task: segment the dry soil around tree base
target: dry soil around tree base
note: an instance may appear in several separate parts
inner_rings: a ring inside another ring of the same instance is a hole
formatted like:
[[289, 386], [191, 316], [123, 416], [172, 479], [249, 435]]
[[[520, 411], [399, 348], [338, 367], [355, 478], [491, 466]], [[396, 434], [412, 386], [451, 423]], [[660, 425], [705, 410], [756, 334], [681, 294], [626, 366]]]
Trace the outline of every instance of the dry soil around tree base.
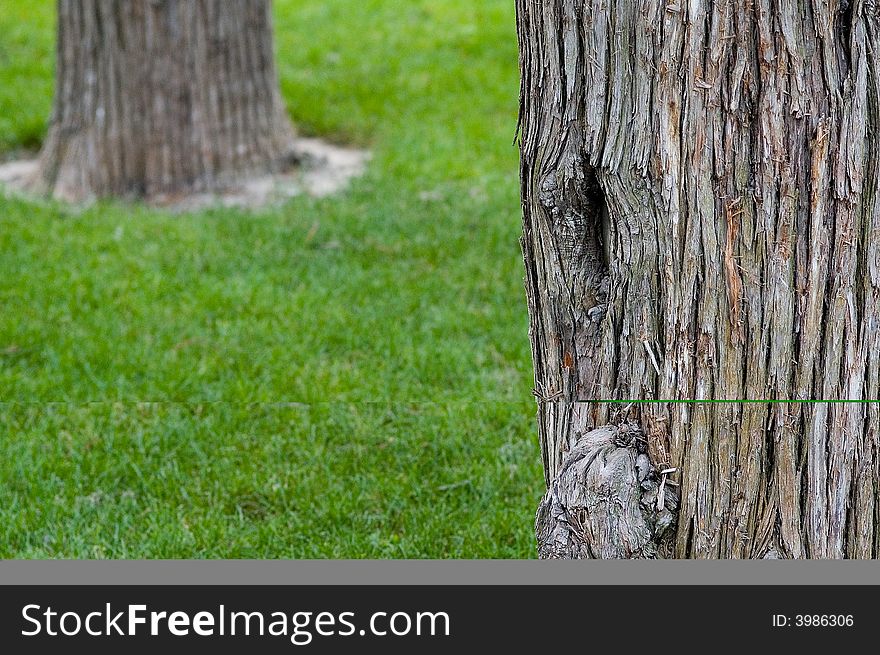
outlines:
[[[141, 199], [149, 205], [179, 211], [190, 211], [216, 207], [257, 208], [282, 202], [289, 198], [304, 194], [319, 197], [329, 196], [341, 191], [355, 178], [363, 174], [371, 155], [368, 151], [334, 145], [315, 138], [297, 138], [293, 145], [291, 159], [296, 162], [290, 169], [280, 172], [246, 177], [238, 183], [220, 191], [154, 196]], [[0, 163], [0, 186], [6, 193], [33, 198], [39, 198], [32, 190], [32, 183], [38, 171], [38, 158], [32, 157]]]

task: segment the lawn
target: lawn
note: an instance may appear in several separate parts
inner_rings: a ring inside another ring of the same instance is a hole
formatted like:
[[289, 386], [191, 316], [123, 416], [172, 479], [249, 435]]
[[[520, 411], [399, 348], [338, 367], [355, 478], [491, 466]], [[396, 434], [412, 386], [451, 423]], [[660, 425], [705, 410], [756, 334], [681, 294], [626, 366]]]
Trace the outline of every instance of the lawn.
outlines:
[[[535, 433], [526, 313], [518, 238], [520, 229], [515, 132], [518, 88], [515, 25], [510, 0], [275, 0], [275, 29], [282, 91], [299, 132], [374, 150], [369, 172], [342, 195], [326, 199], [294, 199], [281, 207], [252, 211], [222, 209], [182, 215], [110, 202], [79, 211], [56, 204], [0, 197], [0, 558], [504, 558], [533, 556], [532, 517], [543, 486]], [[53, 3], [3, 0], [0, 10], [0, 150], [6, 155], [40, 146], [52, 96]]]

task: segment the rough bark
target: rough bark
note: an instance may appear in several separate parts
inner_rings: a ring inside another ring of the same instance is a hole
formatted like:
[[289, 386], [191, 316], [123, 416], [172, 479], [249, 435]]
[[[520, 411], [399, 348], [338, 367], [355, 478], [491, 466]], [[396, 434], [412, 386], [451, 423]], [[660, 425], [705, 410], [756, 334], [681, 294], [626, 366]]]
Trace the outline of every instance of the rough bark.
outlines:
[[539, 507], [536, 522], [539, 555], [543, 558], [627, 559], [650, 558], [670, 554], [670, 538], [678, 504], [677, 492], [664, 474], [653, 467], [647, 454], [646, 442], [638, 427], [625, 424], [618, 427], [605, 426], [580, 437], [571, 451], [567, 453], [564, 463]]
[[671, 553], [674, 557], [876, 558], [880, 544], [879, 404], [880, 393], [880, 208], [878, 186], [880, 95], [877, 54], [880, 5], [873, 0], [618, 0], [517, 0], [522, 79], [521, 135], [524, 253], [542, 454], [550, 493], [585, 434], [614, 421], [622, 403], [641, 400], [625, 413], [641, 426], [654, 471], [676, 469], [666, 478], [680, 484], [681, 499]]
[[58, 0], [58, 28], [55, 96], [48, 134], [41, 153], [37, 188], [64, 200], [81, 201], [103, 196], [129, 196], [152, 197], [222, 189], [242, 176], [276, 170], [290, 163], [293, 132], [283, 106], [277, 84], [272, 41], [271, 8], [269, 0], [224, 3], [219, 0]]

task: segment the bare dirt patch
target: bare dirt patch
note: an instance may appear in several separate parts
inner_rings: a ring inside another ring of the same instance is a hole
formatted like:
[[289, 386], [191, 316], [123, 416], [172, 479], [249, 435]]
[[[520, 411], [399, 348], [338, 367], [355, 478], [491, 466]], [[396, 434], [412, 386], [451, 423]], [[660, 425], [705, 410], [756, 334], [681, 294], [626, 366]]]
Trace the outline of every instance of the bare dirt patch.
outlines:
[[[176, 211], [191, 211], [220, 207], [259, 208], [281, 203], [290, 198], [305, 194], [315, 197], [326, 197], [343, 191], [353, 179], [363, 174], [371, 157], [369, 151], [334, 145], [315, 138], [296, 138], [291, 158], [298, 162], [287, 171], [249, 177], [221, 191], [157, 196], [140, 199], [148, 205]], [[46, 199], [33, 193], [31, 186], [37, 172], [38, 161], [35, 156], [0, 163], [0, 189], [7, 194], [34, 199]]]

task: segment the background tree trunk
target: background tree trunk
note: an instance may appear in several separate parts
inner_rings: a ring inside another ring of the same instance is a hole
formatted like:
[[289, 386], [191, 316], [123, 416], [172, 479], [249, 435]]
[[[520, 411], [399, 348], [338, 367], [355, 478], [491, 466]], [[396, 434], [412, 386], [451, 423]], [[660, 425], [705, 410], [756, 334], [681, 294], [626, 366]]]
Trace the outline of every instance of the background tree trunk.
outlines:
[[132, 0], [126, 3], [109, 0], [59, 0], [55, 99], [48, 134], [41, 154], [38, 186], [58, 198], [77, 201], [103, 196], [152, 196], [219, 189], [243, 175], [271, 171], [289, 163], [293, 133], [278, 90], [272, 43], [271, 6], [269, 0], [224, 3], [219, 0]]
[[[538, 515], [539, 551], [547, 557], [610, 556], [874, 558], [879, 554], [880, 406], [875, 402], [765, 402], [770, 401], [860, 401], [880, 399], [880, 175], [880, 83], [878, 77], [880, 10], [875, 0], [618, 0], [517, 0], [522, 77], [521, 140], [525, 264], [543, 460], [549, 489]], [[611, 434], [593, 432], [610, 423]]]

